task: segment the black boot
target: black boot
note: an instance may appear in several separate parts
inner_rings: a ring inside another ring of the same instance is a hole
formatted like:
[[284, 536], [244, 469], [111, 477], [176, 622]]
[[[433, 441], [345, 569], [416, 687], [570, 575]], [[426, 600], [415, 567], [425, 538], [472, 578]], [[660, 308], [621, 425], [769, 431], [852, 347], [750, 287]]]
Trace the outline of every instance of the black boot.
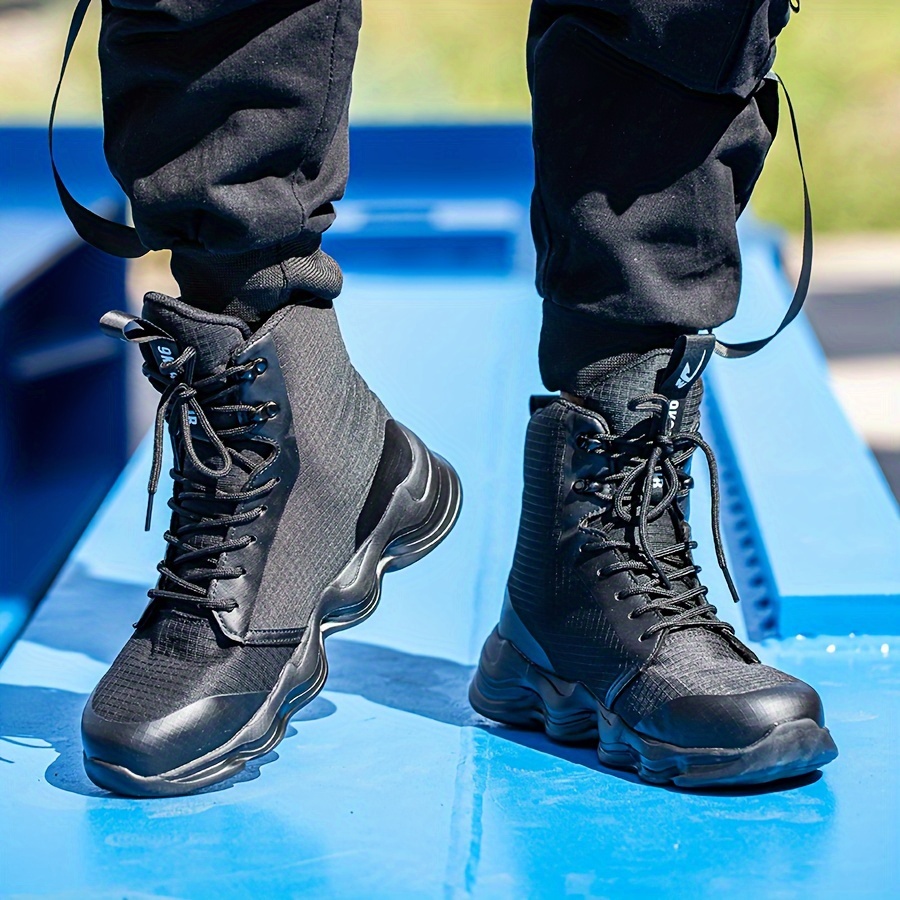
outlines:
[[161, 295], [147, 295], [143, 320], [121, 313], [106, 314], [104, 330], [142, 346], [145, 373], [160, 392], [151, 496], [157, 482], [166, 425], [174, 448], [172, 515], [159, 581], [134, 634], [90, 697], [82, 718], [86, 772], [96, 784], [117, 792], [141, 797], [179, 794], [225, 779], [279, 743], [291, 715], [315, 697], [326, 680], [323, 636], [361, 622], [377, 607], [382, 573], [414, 563], [436, 546], [452, 528], [461, 505], [460, 483], [451, 467], [390, 416], [349, 362], [332, 308], [292, 305], [279, 310], [255, 333], [240, 319], [203, 312]]
[[[713, 349], [711, 335], [680, 339], [675, 351], [657, 351], [621, 360], [596, 374], [583, 406], [556, 398], [533, 414], [526, 438], [524, 499], [518, 542], [499, 625], [487, 640], [469, 695], [474, 708], [485, 716], [510, 725], [543, 727], [549, 736], [563, 740], [598, 738], [602, 763], [636, 770], [648, 782], [695, 786], [759, 783], [807, 773], [832, 760], [838, 753], [824, 722], [818, 693], [806, 684], [763, 664], [716, 615], [690, 556], [695, 546], [686, 519], [690, 458], [698, 446], [709, 458], [717, 510], [716, 470], [712, 452], [699, 435], [700, 373]], [[730, 586], [715, 514], [716, 549]]]

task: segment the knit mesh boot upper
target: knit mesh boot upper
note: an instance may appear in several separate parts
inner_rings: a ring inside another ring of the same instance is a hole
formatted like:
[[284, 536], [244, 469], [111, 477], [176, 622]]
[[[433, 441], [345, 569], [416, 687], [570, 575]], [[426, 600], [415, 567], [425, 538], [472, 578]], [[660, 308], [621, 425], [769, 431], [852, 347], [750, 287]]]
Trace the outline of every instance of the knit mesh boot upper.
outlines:
[[[264, 337], [273, 341], [283, 371], [270, 359], [256, 381], [274, 377], [284, 381], [270, 402], [280, 403], [275, 421], [293, 419], [290, 437], [276, 446], [262, 428], [229, 442], [234, 455], [228, 475], [216, 478], [198, 471], [175, 435], [177, 478], [195, 479], [207, 488], [200, 493], [179, 480], [175, 494], [186, 513], [173, 513], [166, 564], [174, 577], [162, 576], [157, 590], [194, 595], [174, 579], [183, 578], [223, 600], [247, 577], [257, 582], [257, 595], [244, 609], [201, 611], [186, 602], [169, 603], [162, 596], [142, 619], [142, 624], [91, 699], [94, 711], [108, 718], [135, 721], [156, 717], [210, 693], [269, 689], [296, 641], [260, 648], [229, 642], [232, 628], [241, 638], [256, 631], [301, 625], [307, 607], [348, 558], [355, 544], [355, 525], [380, 456], [387, 413], [348, 363], [332, 310], [295, 306], [286, 309], [252, 339], [257, 348]], [[222, 568], [221, 554], [191, 559], [175, 541], [193, 547], [216, 546], [225, 536], [222, 528], [195, 529], [198, 524], [188, 513], [218, 517], [231, 511], [235, 504], [213, 498], [216, 491], [230, 495], [266, 481], [257, 475], [276, 453], [294, 457], [294, 471], [254, 506], [268, 508], [250, 524], [270, 532], [265, 560], [244, 558], [256, 554], [253, 544], [225, 552], [228, 569], [247, 570], [247, 574], [210, 580], [208, 574]], [[196, 311], [161, 295], [148, 295], [143, 316], [166, 331], [182, 347], [195, 347], [194, 381], [224, 372], [234, 352], [250, 339], [249, 329], [239, 320]], [[207, 463], [217, 462], [215, 448], [207, 441], [196, 441], [199, 457]], [[281, 506], [280, 520], [272, 530], [265, 524], [275, 505]], [[234, 391], [215, 402], [219, 407], [235, 402]], [[212, 413], [211, 421], [236, 418], [235, 413]]]
[[[311, 700], [324, 678], [324, 658], [319, 658], [320, 631], [339, 620], [343, 628], [368, 614], [377, 599], [381, 556], [398, 557], [397, 535], [420, 529], [430, 543], [405, 549], [403, 565], [423, 555], [451, 528], [459, 502], [455, 474], [391, 417], [350, 364], [332, 309], [299, 305], [281, 308], [255, 333], [240, 319], [201, 311], [160, 294], [146, 298], [143, 320], [116, 313], [105, 316], [106, 330], [141, 344], [147, 375], [161, 393], [151, 490], [158, 474], [163, 430], [168, 425], [174, 451], [172, 513], [159, 581], [135, 632], [89, 699], [83, 722], [86, 754], [99, 765], [127, 767], [129, 782], [121, 788], [100, 771], [100, 783], [141, 794], [134, 779], [157, 779], [225, 746], [230, 738], [265, 714], [276, 731], [290, 712], [283, 707], [303, 686]], [[246, 742], [227, 759], [231, 769], [246, 758]], [[180, 792], [166, 779], [147, 791]], [[206, 767], [202, 779], [219, 780], [218, 770]]]
[[[601, 737], [615, 714], [629, 727], [635, 747], [622, 760], [641, 759], [640, 774], [662, 781], [685, 768], [688, 755], [664, 760], [655, 776], [645, 768], [648, 738], [676, 748], [744, 748], [762, 740], [779, 722], [807, 722], [817, 742], [817, 765], [835, 755], [822, 723], [821, 703], [813, 689], [790, 676], [762, 664], [717, 616], [691, 558], [694, 545], [686, 518], [692, 455], [699, 447], [714, 465], [713, 453], [698, 434], [702, 362], [664, 350], [626, 358], [598, 373], [588, 390], [584, 406], [553, 398], [533, 414], [526, 437], [523, 505], [518, 540], [500, 624], [486, 645], [471, 693], [473, 704], [488, 716], [510, 722], [533, 722], [536, 708], [548, 731], [567, 733], [598, 704]], [[582, 684], [594, 699], [574, 702]], [[765, 778], [779, 769], [768, 760]], [[721, 540], [715, 527], [717, 547], [723, 564]], [[573, 686], [564, 689], [557, 678]]]

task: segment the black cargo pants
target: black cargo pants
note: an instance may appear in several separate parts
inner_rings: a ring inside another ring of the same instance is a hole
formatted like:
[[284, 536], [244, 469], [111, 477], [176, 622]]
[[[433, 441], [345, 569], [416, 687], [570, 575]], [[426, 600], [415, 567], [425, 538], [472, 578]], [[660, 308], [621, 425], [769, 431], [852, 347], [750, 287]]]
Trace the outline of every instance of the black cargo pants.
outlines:
[[[791, 0], [533, 0], [527, 46], [527, 67], [532, 96], [536, 172], [532, 209], [539, 292], [545, 302], [539, 362], [548, 389], [571, 388], [580, 369], [614, 351], [655, 347], [683, 332], [716, 326], [734, 315], [741, 269], [734, 225], [761, 171], [778, 122], [776, 84], [763, 78], [773, 63], [775, 38], [790, 18]], [[361, 0], [104, 0], [100, 47], [107, 159], [132, 202], [135, 224], [146, 247], [173, 249], [173, 269], [186, 299], [205, 305], [235, 295], [250, 309], [276, 306], [293, 294], [331, 299], [340, 291], [341, 269], [319, 249], [320, 236], [331, 224], [348, 175], [347, 111], [361, 15]]]

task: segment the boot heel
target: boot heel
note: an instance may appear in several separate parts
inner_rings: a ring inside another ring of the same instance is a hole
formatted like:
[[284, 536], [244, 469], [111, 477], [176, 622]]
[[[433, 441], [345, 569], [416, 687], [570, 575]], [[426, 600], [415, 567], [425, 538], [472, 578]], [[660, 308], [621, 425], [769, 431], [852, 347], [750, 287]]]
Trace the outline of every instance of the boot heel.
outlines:
[[485, 643], [476, 673], [470, 686], [469, 699], [473, 708], [482, 715], [501, 723], [518, 727], [543, 729], [552, 739], [564, 742], [580, 742], [597, 739], [597, 711], [582, 685], [568, 683], [542, 670], [522, 655], [511, 642], [503, 638], [495, 628]]
[[437, 546], [451, 531], [459, 515], [462, 499], [461, 483], [457, 474], [450, 464], [437, 454], [431, 453], [431, 462], [435, 470], [434, 484], [430, 497], [431, 511], [423, 523], [413, 530], [394, 539], [385, 550], [384, 556], [389, 559], [384, 571], [396, 571], [417, 562]]
[[523, 727], [538, 728], [543, 726], [544, 718], [541, 711], [542, 706], [541, 699], [527, 684], [530, 664], [509, 642], [503, 639], [495, 628], [484, 645], [478, 667], [469, 689], [469, 699], [473, 708], [482, 715], [505, 724]]

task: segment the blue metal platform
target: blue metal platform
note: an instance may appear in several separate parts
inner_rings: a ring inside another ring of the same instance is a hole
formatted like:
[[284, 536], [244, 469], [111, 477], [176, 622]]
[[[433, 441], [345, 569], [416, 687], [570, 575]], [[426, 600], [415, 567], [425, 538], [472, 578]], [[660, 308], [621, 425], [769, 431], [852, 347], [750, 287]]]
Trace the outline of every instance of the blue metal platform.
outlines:
[[[95, 322], [105, 309], [122, 304], [125, 281], [125, 261], [106, 256], [78, 239], [60, 207], [47, 158], [47, 134], [42, 128], [0, 128], [0, 385], [0, 498], [0, 660], [45, 592], [128, 458], [125, 382], [126, 351], [100, 335]], [[108, 216], [121, 217], [126, 206], [103, 162], [100, 131], [93, 128], [71, 128], [62, 137], [68, 181], [84, 202]], [[82, 440], [89, 426], [94, 441]]]
[[[766, 789], [705, 793], [653, 787], [599, 765], [592, 747], [566, 747], [539, 735], [489, 724], [468, 708], [465, 690], [481, 644], [495, 622], [515, 539], [528, 394], [540, 390], [535, 360], [540, 309], [532, 284], [520, 135], [497, 138], [496, 167], [506, 173], [464, 198], [430, 169], [405, 171], [406, 194], [375, 177], [351, 182], [346, 223], [329, 240], [349, 272], [338, 312], [353, 359], [391, 411], [457, 466], [467, 492], [460, 523], [445, 544], [418, 565], [387, 577], [381, 607], [364, 625], [328, 640], [331, 675], [323, 693], [294, 720], [284, 743], [231, 781], [191, 797], [148, 801], [115, 798], [94, 787], [83, 774], [78, 729], [81, 707], [142, 611], [162, 541], [141, 531], [150, 448], [137, 453], [0, 670], [0, 893], [5, 897], [456, 897], [517, 898], [669, 896], [721, 897], [895, 896], [900, 888], [900, 615], [900, 519], [880, 475], [825, 387], [822, 359], [804, 323], [785, 332], [757, 362], [714, 361], [706, 421], [724, 464], [729, 548], [745, 595], [747, 622], [764, 661], [783, 667], [819, 688], [841, 756], [820, 775]], [[783, 306], [786, 289], [769, 232], [751, 224], [742, 234], [747, 274], [741, 313], [729, 336], [762, 333]], [[707, 481], [700, 465], [692, 518], [701, 543], [700, 561], [725, 615], [746, 633], [740, 608], [730, 605], [710, 548]], [[454, 161], [453, 136], [436, 129], [419, 138]], [[415, 268], [384, 251], [403, 239], [417, 260]], [[759, 424], [770, 414], [785, 425], [779, 444]], [[355, 142], [367, 149], [393, 135], [372, 131]], [[853, 528], [834, 529], [833, 516], [852, 516]], [[163, 490], [155, 520], [163, 520]]]

